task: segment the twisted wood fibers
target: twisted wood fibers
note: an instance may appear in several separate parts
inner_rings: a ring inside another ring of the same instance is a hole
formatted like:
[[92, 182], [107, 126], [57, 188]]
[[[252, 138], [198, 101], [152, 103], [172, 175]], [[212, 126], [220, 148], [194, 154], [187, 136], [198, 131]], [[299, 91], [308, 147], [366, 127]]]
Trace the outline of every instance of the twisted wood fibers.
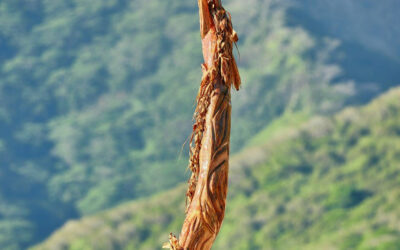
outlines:
[[205, 63], [202, 65], [203, 75], [197, 99], [197, 105], [194, 116], [195, 120], [191, 141], [189, 168], [193, 172], [188, 185], [186, 216], [180, 235], [179, 240], [171, 234], [169, 243], [164, 244], [165, 248], [177, 250], [205, 250], [210, 249], [220, 229], [224, 216], [228, 184], [229, 158], [230, 129], [231, 125], [231, 97], [230, 92], [232, 83], [238, 91], [241, 82], [237, 66], [233, 54], [233, 45], [238, 39], [236, 34], [232, 27], [230, 15], [223, 8], [220, 0], [198, 0], [200, 19], [200, 30], [202, 41], [203, 55]]

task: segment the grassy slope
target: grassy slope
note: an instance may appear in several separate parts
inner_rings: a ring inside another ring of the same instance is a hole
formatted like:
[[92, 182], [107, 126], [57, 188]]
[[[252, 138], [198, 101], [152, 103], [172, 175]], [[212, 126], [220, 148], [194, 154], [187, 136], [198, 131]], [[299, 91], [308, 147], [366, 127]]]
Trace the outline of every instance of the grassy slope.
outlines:
[[[201, 73], [201, 61], [197, 1], [133, 0], [0, 0], [0, 249], [18, 250], [42, 240], [67, 220], [95, 213], [129, 200], [147, 196], [174, 186], [185, 179], [182, 169], [187, 163], [186, 159], [177, 160], [182, 144], [190, 133], [193, 105]], [[243, 79], [243, 88], [238, 95], [233, 95], [232, 151], [236, 152], [269, 123], [275, 124], [264, 131], [266, 136], [284, 124], [294, 124], [316, 113], [330, 114], [351, 103], [361, 103], [399, 82], [398, 33], [395, 23], [400, 6], [392, 0], [376, 2], [313, 0], [227, 0], [223, 2], [231, 12], [235, 28], [239, 35], [240, 69]], [[262, 144], [264, 139], [255, 139], [250, 145]], [[337, 15], [338, 10], [346, 10], [345, 15]], [[296, 118], [286, 115], [301, 112]], [[375, 46], [364, 48], [367, 43]]]
[[[288, 133], [262, 134], [268, 139], [264, 144], [251, 147], [232, 158], [231, 183], [226, 218], [214, 249], [399, 249], [400, 245], [400, 123], [400, 88], [396, 88], [362, 108], [349, 108], [330, 118], [316, 117], [303, 122], [296, 123]], [[125, 204], [97, 215], [70, 222], [35, 249], [158, 249], [170, 231], [178, 232], [183, 218], [184, 186], [180, 186], [172, 190], [150, 198]]]
[[[129, 200], [147, 196], [174, 186], [185, 179], [182, 167], [188, 163], [184, 157], [178, 160], [180, 148], [190, 133], [195, 97], [201, 76], [200, 65], [202, 61], [197, 6], [196, 1], [132, 0], [1, 0], [0, 6], [0, 249], [18, 250], [42, 240], [67, 220], [94, 213]], [[324, 43], [299, 27], [286, 26], [286, 5], [279, 1], [253, 0], [246, 3], [240, 0], [230, 0], [227, 8], [231, 11], [240, 40], [238, 44], [241, 54], [240, 65], [244, 86], [239, 95], [233, 95], [232, 151], [237, 151], [261, 129], [288, 109], [312, 112], [328, 112], [339, 109], [351, 95], [331, 85], [338, 74], [340, 66], [328, 61], [334, 53], [329, 42]]]

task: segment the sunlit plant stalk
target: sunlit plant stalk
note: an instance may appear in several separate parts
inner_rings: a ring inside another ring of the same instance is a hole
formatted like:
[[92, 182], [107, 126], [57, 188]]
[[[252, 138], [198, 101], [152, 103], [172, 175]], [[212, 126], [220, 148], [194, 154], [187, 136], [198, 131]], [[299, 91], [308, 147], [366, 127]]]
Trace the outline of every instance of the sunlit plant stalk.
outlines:
[[164, 245], [164, 248], [179, 250], [183, 249], [198, 250], [211, 249], [223, 221], [228, 186], [229, 152], [231, 117], [231, 99], [230, 92], [232, 83], [238, 91], [241, 81], [236, 62], [233, 55], [233, 45], [239, 40], [232, 26], [230, 14], [223, 8], [220, 0], [198, 0], [200, 19], [200, 29], [204, 62], [202, 66], [203, 75], [197, 99], [197, 105], [194, 116], [195, 121], [191, 138], [189, 167], [192, 172], [187, 192], [186, 217], [178, 240], [174, 235], [170, 234], [170, 241]]

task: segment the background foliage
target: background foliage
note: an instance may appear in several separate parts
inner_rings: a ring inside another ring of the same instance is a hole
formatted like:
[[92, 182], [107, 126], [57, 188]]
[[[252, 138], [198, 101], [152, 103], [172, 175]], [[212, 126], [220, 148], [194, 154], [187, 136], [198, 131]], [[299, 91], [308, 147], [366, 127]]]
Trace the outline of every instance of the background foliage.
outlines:
[[[0, 6], [0, 247], [7, 250], [25, 248], [43, 240], [68, 220], [95, 213], [129, 200], [143, 198], [175, 186], [185, 180], [186, 148], [181, 149], [190, 132], [194, 100], [201, 75], [200, 66], [202, 62], [198, 29], [197, 5], [195, 1], [95, 0], [2, 0]], [[231, 0], [225, 2], [232, 15], [235, 27], [240, 36], [240, 68], [244, 83], [241, 92], [233, 95], [232, 153], [244, 150], [253, 163], [261, 153], [255, 149], [278, 134], [292, 135], [293, 130], [316, 115], [329, 116], [349, 105], [364, 104], [399, 83], [400, 56], [398, 43], [400, 31], [394, 23], [398, 23], [400, 6], [396, 0], [377, 1], [253, 0], [246, 1]], [[396, 160], [397, 147], [387, 150], [387, 142], [379, 133], [365, 142], [365, 149], [353, 149], [361, 136], [372, 133], [373, 128], [347, 130], [352, 124], [341, 127], [335, 123], [332, 131], [337, 131], [337, 138], [327, 142], [304, 136], [287, 144], [261, 167], [255, 164], [254, 169], [242, 177], [245, 183], [257, 171], [257, 178], [245, 189], [239, 186], [230, 192], [237, 193], [236, 203], [240, 204], [240, 193], [268, 190], [267, 197], [287, 183], [280, 176], [293, 175], [312, 176], [319, 171], [341, 165], [349, 152], [360, 157], [348, 182], [361, 178], [364, 165], [377, 169], [381, 165], [387, 175]], [[323, 202], [310, 194], [309, 203], [347, 211], [353, 207], [359, 196], [369, 197], [372, 184], [360, 183], [344, 183], [333, 189], [319, 190], [332, 195]], [[398, 120], [382, 118], [382, 124], [369, 123], [375, 130], [392, 131], [388, 139], [396, 139]], [[265, 221], [261, 221], [254, 231], [259, 231], [254, 247], [259, 247], [263, 236], [271, 236], [271, 228], [264, 230]], [[284, 230], [276, 229], [276, 244], [290, 244]], [[333, 163], [328, 167], [312, 159], [323, 154]], [[231, 237], [240, 222], [225, 222], [233, 231], [220, 238]], [[308, 149], [314, 144], [324, 145], [326, 152]], [[146, 232], [135, 236], [141, 239], [157, 230], [148, 228]], [[371, 162], [363, 158], [376, 151], [381, 150]], [[296, 177], [290, 185], [314, 179]], [[349, 237], [349, 242], [363, 242], [358, 235]], [[86, 243], [81, 240], [73, 249], [82, 249]], [[263, 207], [259, 209], [265, 218], [269, 215]], [[283, 157], [294, 152], [300, 158]], [[294, 215], [282, 212], [288, 221]], [[221, 241], [217, 243], [224, 247], [231, 243]], [[315, 187], [323, 181], [315, 177]], [[149, 247], [157, 241], [145, 240]], [[274, 205], [286, 203], [276, 199]], [[243, 205], [252, 205], [243, 199]]]
[[[231, 167], [231, 179], [226, 217], [219, 235], [213, 249], [344, 249], [398, 249], [400, 245], [400, 214], [399, 205], [400, 191], [399, 187], [400, 165], [400, 87], [382, 96], [364, 108], [348, 108], [333, 117], [314, 117], [293, 126], [287, 126], [286, 131], [278, 130], [265, 143], [247, 149], [233, 157]], [[167, 239], [166, 231], [179, 232], [183, 218], [185, 186], [179, 186], [172, 190], [143, 200], [127, 203], [102, 213], [79, 220], [69, 222], [46, 241], [33, 250], [64, 249], [158, 249]]]

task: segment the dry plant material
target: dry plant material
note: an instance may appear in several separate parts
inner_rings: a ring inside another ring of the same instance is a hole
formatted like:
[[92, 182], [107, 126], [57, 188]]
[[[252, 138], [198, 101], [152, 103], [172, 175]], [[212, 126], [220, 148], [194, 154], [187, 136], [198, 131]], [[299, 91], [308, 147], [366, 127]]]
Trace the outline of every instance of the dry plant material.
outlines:
[[175, 250], [203, 250], [210, 249], [220, 229], [224, 216], [228, 184], [229, 156], [230, 131], [231, 119], [231, 99], [230, 92], [232, 83], [238, 91], [241, 81], [236, 62], [233, 55], [233, 44], [239, 40], [232, 26], [230, 14], [223, 8], [220, 0], [198, 0], [200, 19], [200, 29], [204, 61], [202, 67], [203, 75], [197, 98], [197, 104], [194, 116], [195, 121], [191, 138], [189, 167], [192, 172], [188, 185], [186, 207], [186, 217], [178, 240], [172, 233], [169, 241], [163, 247]]

